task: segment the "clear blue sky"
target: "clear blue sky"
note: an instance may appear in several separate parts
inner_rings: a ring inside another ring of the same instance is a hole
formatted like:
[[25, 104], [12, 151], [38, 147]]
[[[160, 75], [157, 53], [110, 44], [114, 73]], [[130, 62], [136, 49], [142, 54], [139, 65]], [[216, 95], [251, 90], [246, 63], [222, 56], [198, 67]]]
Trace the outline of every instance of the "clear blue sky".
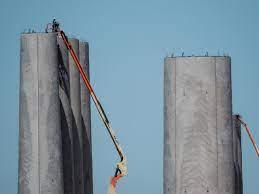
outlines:
[[[44, 29], [46, 23], [54, 17], [61, 21], [64, 30], [74, 36], [78, 36], [90, 43], [91, 80], [97, 93], [100, 98], [117, 133], [119, 139], [127, 154], [129, 162], [129, 176], [122, 180], [118, 187], [118, 193], [147, 194], [162, 194], [163, 118], [163, 60], [165, 56], [174, 53], [179, 54], [183, 51], [188, 55], [203, 55], [207, 51], [212, 55], [227, 53], [232, 57], [233, 93], [233, 102], [234, 112], [240, 112], [250, 124], [254, 131], [255, 137], [259, 143], [259, 119], [257, 118], [259, 110], [259, 91], [258, 87], [259, 79], [259, 0], [195, 0], [191, 1], [183, 0], [95, 0], [68, 1], [34, 0], [1, 0], [0, 11], [0, 22], [1, 26], [0, 37], [0, 52], [1, 60], [0, 83], [1, 92], [0, 101], [1, 134], [0, 139], [0, 194], [17, 194], [18, 138], [19, 57], [20, 33], [27, 29], [32, 28], [38, 31]], [[94, 194], [106, 193], [108, 177], [113, 174], [114, 163], [118, 158], [106, 132], [94, 109], [92, 117], [94, 172]], [[245, 133], [243, 133], [243, 156], [244, 194], [258, 194], [258, 180], [259, 162]]]

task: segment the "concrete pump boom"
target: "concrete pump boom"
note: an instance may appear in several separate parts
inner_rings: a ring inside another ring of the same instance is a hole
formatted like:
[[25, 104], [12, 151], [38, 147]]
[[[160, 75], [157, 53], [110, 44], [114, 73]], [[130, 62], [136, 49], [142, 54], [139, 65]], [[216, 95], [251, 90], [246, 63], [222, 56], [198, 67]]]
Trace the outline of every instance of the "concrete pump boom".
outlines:
[[244, 122], [244, 121], [241, 116], [242, 115], [237, 115], [237, 118], [241, 124], [242, 125], [244, 126], [246, 130], [253, 145], [257, 155], [259, 158], [259, 150], [254, 138], [249, 127], [248, 126], [246, 122]]

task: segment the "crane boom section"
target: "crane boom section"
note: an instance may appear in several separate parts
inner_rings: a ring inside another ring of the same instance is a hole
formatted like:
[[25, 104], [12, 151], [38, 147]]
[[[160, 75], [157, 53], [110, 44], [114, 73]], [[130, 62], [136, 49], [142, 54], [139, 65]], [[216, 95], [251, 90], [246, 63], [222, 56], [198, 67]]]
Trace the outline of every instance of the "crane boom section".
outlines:
[[126, 163], [126, 159], [123, 152], [121, 147], [116, 137], [114, 132], [101, 104], [96, 95], [91, 85], [89, 80], [86, 75], [79, 60], [72, 47], [72, 46], [68, 40], [68, 39], [64, 32], [60, 30], [59, 33], [63, 40], [69, 52], [75, 63], [84, 82], [87, 88], [88, 89], [92, 99], [105, 126], [106, 127], [113, 142], [119, 155], [121, 160], [120, 163], [117, 164], [117, 169], [115, 175], [116, 177], [118, 172], [118, 170], [122, 176], [123, 174], [123, 176], [127, 174]]
[[237, 118], [239, 121], [245, 128], [247, 132], [252, 143], [258, 157], [259, 157], [259, 150], [254, 138], [249, 127], [245, 121], [244, 123], [244, 121], [240, 115], [237, 115]]

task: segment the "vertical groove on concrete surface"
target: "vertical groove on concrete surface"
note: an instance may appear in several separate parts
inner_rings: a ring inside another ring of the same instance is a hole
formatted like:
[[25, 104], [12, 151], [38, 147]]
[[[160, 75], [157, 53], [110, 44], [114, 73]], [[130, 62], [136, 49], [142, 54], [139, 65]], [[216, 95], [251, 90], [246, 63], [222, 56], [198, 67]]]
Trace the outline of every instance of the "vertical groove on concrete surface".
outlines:
[[[38, 44], [39, 46], [38, 35], [37, 37], [37, 46], [36, 51], [37, 53], [36, 58], [37, 60], [36, 65], [37, 71], [36, 69], [37, 73], [37, 104], [38, 102], [37, 107], [38, 109], [39, 105], [39, 66], [38, 68], [39, 62], [39, 54], [38, 49], [39, 51]], [[39, 135], [39, 130], [37, 136], [37, 138], [38, 146], [37, 144], [38, 149], [39, 150], [40, 150]], [[37, 129], [39, 129], [39, 112], [37, 115]], [[38, 151], [38, 167], [40, 167], [40, 158], [39, 151]], [[40, 184], [40, 168], [38, 168], [38, 178]], [[39, 193], [41, 193], [41, 188], [39, 185]]]
[[62, 39], [62, 38], [57, 37], [58, 44], [58, 48], [59, 70], [59, 78], [60, 82], [59, 91], [60, 104], [61, 118], [61, 128], [62, 140], [63, 162], [63, 170], [64, 190], [64, 194], [75, 194], [74, 181], [74, 165], [73, 142], [73, 125], [72, 116], [73, 118], [70, 102], [70, 96], [69, 92], [70, 90], [69, 75], [68, 56], [68, 52], [66, 47]]
[[[92, 149], [91, 142], [91, 120], [90, 99], [90, 94], [83, 81], [81, 76], [80, 76], [81, 98], [81, 103], [82, 125], [82, 143], [81, 147], [84, 149], [82, 149], [83, 161], [83, 177], [84, 193], [87, 194], [91, 194], [93, 193], [92, 172], [92, 154], [91, 147]], [[84, 70], [90, 81], [89, 72], [89, 46], [87, 42], [80, 42], [79, 45], [79, 60]]]
[[[75, 193], [78, 194], [82, 194], [84, 193], [83, 186], [83, 165], [82, 146], [81, 148], [82, 142], [82, 125], [81, 110], [80, 89], [80, 77], [79, 72], [70, 54], [69, 56], [69, 70], [70, 92], [70, 101], [71, 107], [73, 114], [73, 146], [74, 152], [73, 150], [74, 158], [74, 171], [75, 177], [74, 175], [75, 185]], [[77, 39], [71, 38], [69, 40], [77, 56], [79, 57], [79, 42]]]
[[20, 111], [19, 126], [20, 130], [19, 141], [19, 194], [49, 194], [51, 193], [63, 194], [62, 156], [61, 144], [59, 104], [58, 85], [58, 71], [56, 34], [34, 33], [36, 34], [22, 34], [21, 39], [21, 66], [20, 89]]
[[[165, 86], [164, 90], [165, 96], [165, 102], [164, 106], [165, 116], [164, 171], [164, 194], [203, 194], [207, 193], [216, 194], [234, 194], [232, 190], [228, 192], [222, 192], [222, 187], [218, 181], [218, 176], [232, 177], [231, 170], [228, 170], [223, 176], [222, 171], [217, 168], [225, 169], [230, 166], [226, 163], [218, 163], [218, 153], [222, 155], [231, 152], [232, 148], [230, 145], [231, 141], [223, 132], [229, 133], [231, 125], [226, 125], [228, 117], [232, 115], [231, 95], [222, 96], [222, 92], [231, 93], [231, 84], [227, 81], [219, 82], [218, 79], [227, 80], [231, 79], [227, 71], [222, 74], [222, 71], [230, 66], [229, 58], [223, 57], [216, 57], [224, 62], [223, 67], [217, 63], [216, 58], [212, 57], [177, 57], [173, 58], [166, 58], [165, 63]], [[220, 139], [225, 138], [229, 140], [227, 153], [222, 153], [218, 141], [218, 134]], [[233, 186], [231, 180], [226, 188], [230, 188]], [[175, 154], [170, 148], [175, 146]], [[222, 99], [219, 99], [219, 94], [221, 94]], [[175, 172], [175, 177], [171, 174]], [[171, 85], [174, 81], [175, 86]], [[176, 101], [175, 105], [171, 102]], [[221, 102], [223, 98], [225, 103]], [[221, 174], [217, 175], [219, 171]]]

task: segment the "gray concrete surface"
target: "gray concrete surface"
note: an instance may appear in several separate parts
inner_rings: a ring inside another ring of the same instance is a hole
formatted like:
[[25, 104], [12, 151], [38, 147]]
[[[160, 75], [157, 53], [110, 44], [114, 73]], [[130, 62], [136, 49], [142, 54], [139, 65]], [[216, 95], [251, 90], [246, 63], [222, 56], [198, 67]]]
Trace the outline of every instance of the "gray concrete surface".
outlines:
[[164, 74], [164, 194], [203, 194], [207, 193], [216, 194], [234, 194], [234, 187], [232, 133], [231, 75], [230, 62], [230, 57], [176, 57], [165, 59]]
[[63, 158], [63, 170], [64, 190], [64, 194], [75, 194], [74, 179], [74, 170], [73, 135], [73, 116], [70, 103], [69, 85], [69, 78], [68, 55], [68, 51], [61, 37], [57, 38], [58, 44], [58, 50], [59, 72], [59, 85], [60, 83], [59, 90], [60, 105], [61, 123], [62, 144]]
[[74, 153], [73, 144], [74, 146], [73, 139], [73, 118], [72, 111], [70, 105], [69, 100], [63, 88], [61, 86], [59, 89], [59, 94], [61, 106], [60, 105], [61, 123], [62, 144], [63, 156], [63, 170], [64, 190], [64, 194], [75, 194], [75, 181], [74, 174], [75, 176], [74, 167]]
[[[74, 175], [75, 185], [75, 193], [78, 194], [83, 194], [84, 192], [83, 175], [83, 165], [82, 144], [82, 131], [83, 133], [82, 127], [81, 106], [80, 84], [80, 77], [79, 72], [70, 54], [69, 57], [69, 66], [70, 98], [70, 102], [73, 115], [74, 122], [73, 123], [73, 146], [74, 152], [73, 150], [74, 162], [74, 169], [75, 177]], [[71, 38], [69, 40], [77, 56], [79, 57], [79, 42], [77, 39]]]
[[[92, 149], [91, 142], [91, 117], [90, 100], [90, 96], [89, 92], [84, 83], [81, 76], [80, 75], [81, 99], [81, 103], [82, 125], [82, 145], [81, 145], [83, 149], [82, 151], [83, 157], [83, 172], [84, 180], [83, 178], [84, 186], [84, 193], [87, 194], [91, 194], [93, 193], [92, 170], [92, 154], [91, 147]], [[89, 46], [87, 42], [80, 42], [79, 45], [79, 59], [82, 66], [90, 81], [89, 72]]]
[[217, 107], [217, 128], [218, 150], [218, 175], [219, 193], [226, 194], [230, 194], [234, 193], [234, 177], [233, 154], [233, 139], [232, 116], [232, 101], [231, 78], [231, 59], [228, 57], [225, 58], [221, 57], [216, 59], [216, 85]]
[[243, 188], [242, 169], [242, 151], [241, 146], [242, 148], [241, 141], [241, 125], [239, 121], [237, 119], [236, 115], [233, 115], [233, 157], [234, 161], [235, 177], [235, 194], [243, 194]]
[[34, 33], [32, 34], [22, 34], [21, 37], [20, 83], [19, 132], [19, 173], [18, 188], [20, 194], [63, 194], [62, 153], [62, 147], [60, 119], [60, 110], [58, 72], [57, 47], [56, 34], [51, 33], [47, 34], [43, 33]]

